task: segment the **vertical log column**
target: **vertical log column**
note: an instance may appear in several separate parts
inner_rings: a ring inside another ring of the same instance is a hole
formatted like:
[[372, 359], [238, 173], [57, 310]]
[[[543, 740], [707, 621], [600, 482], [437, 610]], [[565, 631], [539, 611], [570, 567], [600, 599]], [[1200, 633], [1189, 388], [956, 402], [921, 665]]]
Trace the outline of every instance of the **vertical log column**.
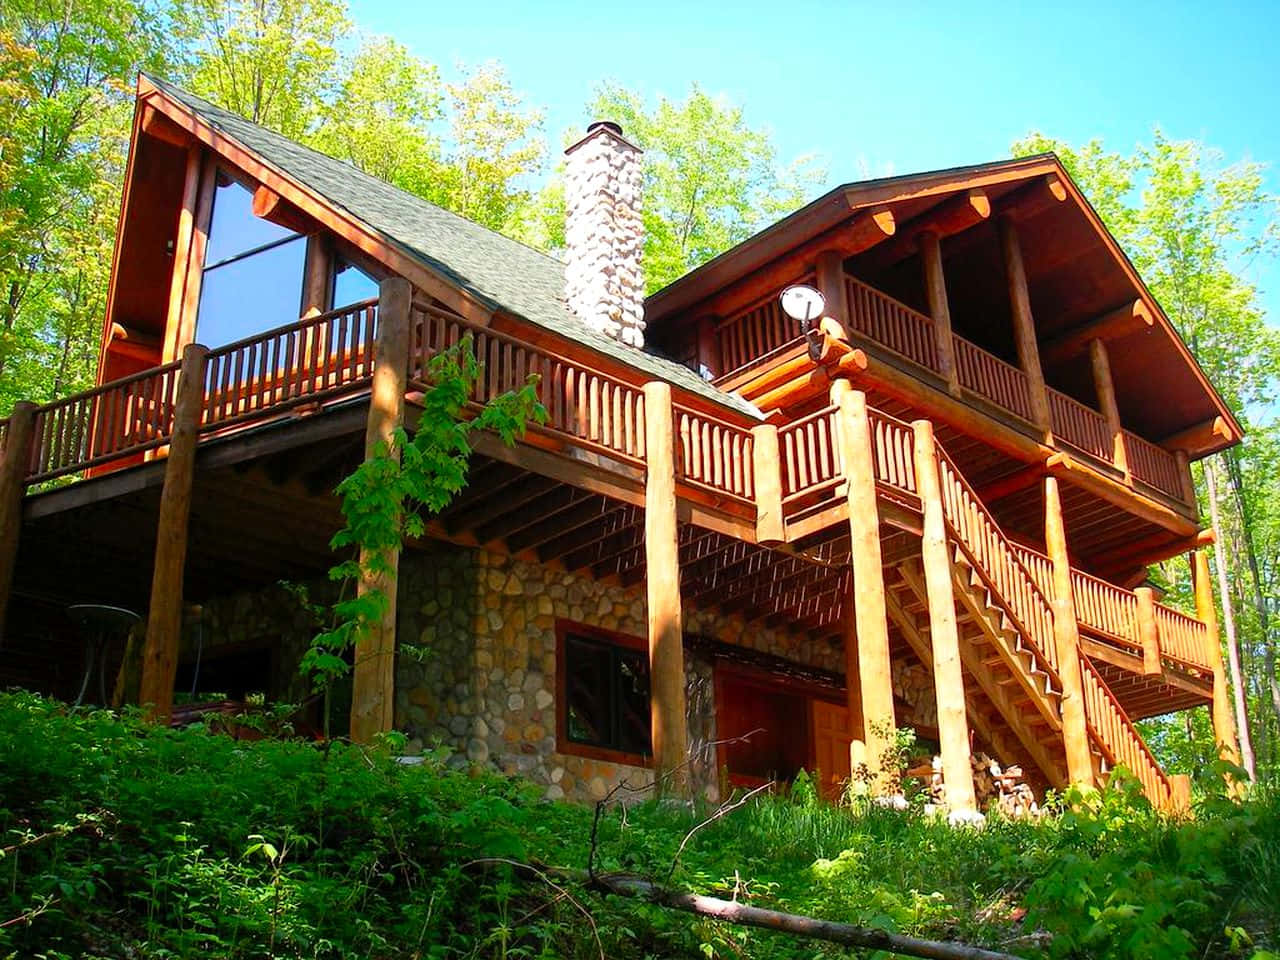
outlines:
[[777, 544], [785, 541], [785, 529], [783, 511], [782, 465], [778, 429], [774, 424], [761, 424], [752, 428], [752, 460], [757, 519], [757, 541], [763, 545]]
[[1030, 304], [1025, 271], [1016, 225], [1005, 215], [998, 220], [999, 233], [1013, 318], [1013, 329], [1020, 365], [1028, 380], [1033, 422], [1047, 434], [1053, 430], [1045, 383], [1041, 367], [1035, 326]]
[[185, 344], [180, 342], [181, 324], [193, 254], [198, 254], [200, 262], [197, 266], [203, 266], [203, 245], [197, 250], [193, 250], [193, 242], [196, 234], [202, 157], [202, 148], [197, 142], [187, 147], [187, 153], [182, 202], [174, 245], [162, 358], [166, 362], [178, 356]]
[[36, 405], [26, 401], [16, 403], [11, 413], [0, 463], [0, 643], [4, 640], [7, 614], [14, 576], [21, 531], [25, 482], [32, 457]]
[[1070, 564], [1057, 477], [1048, 476], [1044, 480], [1045, 520], [1045, 540], [1053, 571], [1053, 590], [1051, 605], [1062, 692], [1061, 705], [1063, 733], [1069, 779], [1074, 785], [1094, 787], [1094, 773], [1086, 720], [1080, 653], [1079, 629], [1075, 608]]
[[646, 467], [645, 534], [648, 644], [650, 670], [651, 730], [655, 774], [671, 789], [681, 790], [684, 778], [680, 774], [688, 747], [685, 696], [682, 608], [681, 604], [675, 469], [674, 422], [670, 384], [652, 381], [644, 385]]
[[159, 511], [154, 565], [139, 690], [139, 701], [156, 723], [167, 723], [172, 711], [173, 688], [181, 637], [183, 593], [190, 509], [194, 477], [199, 424], [204, 396], [205, 364], [208, 351], [202, 344], [187, 344], [183, 350]]
[[954, 353], [954, 341], [949, 310], [949, 304], [942, 262], [939, 235], [933, 231], [924, 231], [918, 240], [930, 313], [934, 322], [936, 342], [936, 355], [939, 371], [947, 383], [947, 387], [952, 396], [959, 397], [961, 393]]
[[1214, 733], [1221, 757], [1236, 765], [1241, 762], [1232, 708], [1231, 698], [1223, 662], [1218, 622], [1207, 555], [1203, 549], [1192, 553], [1191, 562], [1197, 616], [1206, 626], [1206, 655], [1213, 672], [1213, 691], [1212, 714]]
[[855, 741], [851, 754], [852, 763], [865, 762], [872, 777], [872, 791], [882, 794], [891, 788], [895, 771], [883, 769], [885, 757], [892, 754], [896, 736], [891, 666], [880, 537], [880, 528], [870, 424], [865, 394], [852, 388], [847, 380], [838, 380], [831, 387], [831, 399], [838, 407], [838, 447], [847, 485], [848, 512], [851, 540], [852, 596], [853, 615], [849, 620], [845, 638], [846, 682], [850, 721], [860, 713], [863, 719], [860, 741], [858, 729], [851, 728]]
[[1090, 340], [1089, 348], [1095, 388], [1100, 408], [1105, 418], [1112, 437], [1113, 449], [1112, 461], [1115, 466], [1124, 473], [1126, 480], [1130, 479], [1130, 474], [1122, 424], [1120, 418], [1107, 350], [1104, 342], [1100, 339]]
[[724, 372], [719, 337], [717, 329], [720, 318], [710, 315], [698, 318], [696, 330], [696, 355], [699, 374], [705, 379], [714, 380]]
[[1136, 599], [1136, 623], [1138, 636], [1143, 652], [1143, 672], [1150, 676], [1157, 676], [1163, 673], [1160, 650], [1158, 625], [1155, 618], [1155, 602], [1154, 591], [1149, 587], [1137, 587], [1134, 591]]
[[[815, 265], [815, 275], [816, 285], [825, 300], [825, 315], [836, 321], [839, 329], [833, 329], [829, 324], [822, 328], [830, 334], [845, 340], [849, 340], [849, 333], [852, 329], [852, 319], [850, 315], [844, 269], [844, 255], [838, 251], [828, 250], [818, 255]], [[813, 318], [814, 327], [818, 329], [822, 318]]]
[[[377, 553], [362, 549], [360, 559], [362, 575], [357, 588], [361, 596], [380, 591], [386, 600], [381, 617], [357, 639], [354, 654], [352, 706], [350, 713], [350, 736], [354, 742], [369, 742], [376, 734], [391, 730], [394, 720], [394, 679], [399, 549]], [[374, 347], [374, 366], [366, 433], [366, 461], [391, 450], [395, 431], [403, 425], [408, 364], [411, 287], [406, 279], [394, 277], [382, 281], [379, 288], [378, 326]]]
[[973, 778], [970, 742], [952, 575], [952, 560], [946, 527], [933, 425], [928, 419], [913, 422], [915, 472], [922, 505], [922, 559], [928, 605], [938, 723], [946, 802], [952, 813], [974, 813], [977, 807]]

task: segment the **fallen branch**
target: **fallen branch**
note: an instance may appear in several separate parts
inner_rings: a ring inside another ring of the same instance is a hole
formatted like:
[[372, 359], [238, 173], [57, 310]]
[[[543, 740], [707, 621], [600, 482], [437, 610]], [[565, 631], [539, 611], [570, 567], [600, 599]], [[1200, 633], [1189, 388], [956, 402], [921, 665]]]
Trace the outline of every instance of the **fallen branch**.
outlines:
[[843, 945], [891, 951], [928, 960], [1021, 960], [1013, 955], [955, 942], [930, 940], [892, 933], [878, 929], [824, 920], [752, 906], [717, 898], [665, 889], [642, 879], [630, 876], [598, 875], [594, 884], [605, 892], [642, 899], [667, 907], [736, 924], [777, 931]]

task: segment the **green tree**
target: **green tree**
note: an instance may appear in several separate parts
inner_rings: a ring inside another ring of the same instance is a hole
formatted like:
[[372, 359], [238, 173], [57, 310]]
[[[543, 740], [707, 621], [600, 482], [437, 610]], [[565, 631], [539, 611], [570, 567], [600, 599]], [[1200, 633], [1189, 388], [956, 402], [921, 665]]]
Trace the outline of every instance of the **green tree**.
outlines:
[[0, 81], [5, 93], [0, 111], [0, 342], [0, 409], [7, 410], [16, 399], [43, 400], [84, 386], [92, 380], [116, 218], [134, 78], [139, 68], [162, 69], [168, 55], [164, 32], [155, 12], [143, 3], [126, 0], [55, 3], [50, 0], [10, 0], [0, 7]]
[[296, 140], [314, 130], [324, 105], [338, 85], [338, 41], [351, 27], [343, 0], [173, 0], [171, 22], [183, 49], [183, 82], [195, 92], [232, 111]]
[[644, 267], [648, 290], [657, 290], [743, 240], [811, 197], [826, 179], [826, 170], [811, 157], [803, 157], [786, 168], [779, 166], [776, 148], [767, 132], [750, 127], [741, 109], [722, 98], [713, 98], [695, 84], [681, 103], [661, 97], [653, 107], [636, 93], [608, 83], [600, 88], [589, 106], [590, 116], [620, 122], [625, 136], [645, 151], [643, 213], [645, 230]]

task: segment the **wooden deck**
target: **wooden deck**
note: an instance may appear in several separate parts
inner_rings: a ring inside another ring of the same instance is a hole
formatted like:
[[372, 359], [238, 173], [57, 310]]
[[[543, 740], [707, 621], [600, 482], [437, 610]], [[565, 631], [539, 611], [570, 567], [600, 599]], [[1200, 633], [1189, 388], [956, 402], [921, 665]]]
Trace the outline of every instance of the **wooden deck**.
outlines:
[[[548, 418], [513, 449], [485, 439], [468, 492], [431, 524], [431, 534], [461, 543], [501, 543], [509, 550], [636, 585], [646, 577], [645, 514], [649, 409], [641, 373], [605, 372], [545, 342], [535, 346], [422, 301], [410, 311], [409, 427], [429, 358], [467, 338], [485, 370], [473, 398], [479, 404], [536, 376]], [[686, 602], [739, 612], [745, 620], [796, 624], [816, 636], [844, 637], [850, 591], [849, 486], [841, 452], [838, 407], [828, 406], [781, 426], [754, 421], [699, 395], [671, 390], [680, 590]], [[310, 543], [314, 560], [335, 521], [327, 495], [337, 472], [358, 459], [379, 318], [376, 301], [288, 325], [207, 353], [197, 428], [197, 476], [220, 476], [219, 484], [198, 484], [213, 518], [231, 508]], [[107, 549], [136, 530], [145, 555], [168, 443], [174, 436], [179, 364], [166, 364], [21, 413], [27, 425], [4, 424], [7, 463], [21, 457], [25, 522], [38, 528], [23, 546], [23, 567], [54, 569], [59, 542], [91, 515], [103, 529], [82, 539]], [[1076, 569], [1071, 576], [1074, 610], [1084, 642], [1081, 664], [1089, 729], [1102, 772], [1121, 761], [1139, 774], [1153, 799], [1167, 803], [1171, 789], [1129, 720], [1212, 697], [1213, 670], [1206, 624]], [[1027, 685], [1026, 703], [1008, 702], [1007, 710], [1056, 712], [1062, 666], [1053, 634], [1051, 559], [1009, 538], [956, 463], [940, 447], [936, 457], [948, 536], [968, 589], [984, 590], [979, 616], [999, 621], [983, 642], [996, 645], [1007, 673]], [[922, 511], [913, 426], [872, 408], [868, 413], [886, 572], [916, 562]], [[874, 297], [850, 278], [851, 301], [861, 329], [911, 361], [929, 364], [929, 319]], [[1024, 394], [1016, 376], [974, 347], [957, 345], [962, 384], [1020, 416]], [[1106, 445], [1094, 411], [1061, 397], [1053, 402], [1063, 437], [1086, 456], [1102, 457]], [[1166, 460], [1134, 444], [1133, 476], [1172, 502], [1178, 491]], [[195, 509], [195, 578], [214, 574], [200, 568], [202, 550], [234, 554], [242, 533], [205, 525]], [[1033, 752], [1047, 749], [1042, 735], [1027, 733], [1023, 743]], [[8, 450], [9, 439], [29, 435], [25, 451]], [[762, 331], [749, 349], [763, 349], [773, 342]]]

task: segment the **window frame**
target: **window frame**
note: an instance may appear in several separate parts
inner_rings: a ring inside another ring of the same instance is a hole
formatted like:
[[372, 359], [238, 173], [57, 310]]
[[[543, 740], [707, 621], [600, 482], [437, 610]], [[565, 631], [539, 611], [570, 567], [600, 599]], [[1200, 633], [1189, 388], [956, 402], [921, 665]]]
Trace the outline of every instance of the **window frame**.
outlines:
[[[572, 637], [578, 637], [610, 647], [645, 653], [647, 666], [647, 642], [642, 638], [562, 618], [556, 620], [556, 751], [561, 754], [639, 767], [653, 767], [652, 753], [634, 753], [614, 748], [582, 743], [571, 739], [568, 730], [569, 708], [567, 660], [567, 640]], [[652, 705], [652, 688], [648, 697]]]

